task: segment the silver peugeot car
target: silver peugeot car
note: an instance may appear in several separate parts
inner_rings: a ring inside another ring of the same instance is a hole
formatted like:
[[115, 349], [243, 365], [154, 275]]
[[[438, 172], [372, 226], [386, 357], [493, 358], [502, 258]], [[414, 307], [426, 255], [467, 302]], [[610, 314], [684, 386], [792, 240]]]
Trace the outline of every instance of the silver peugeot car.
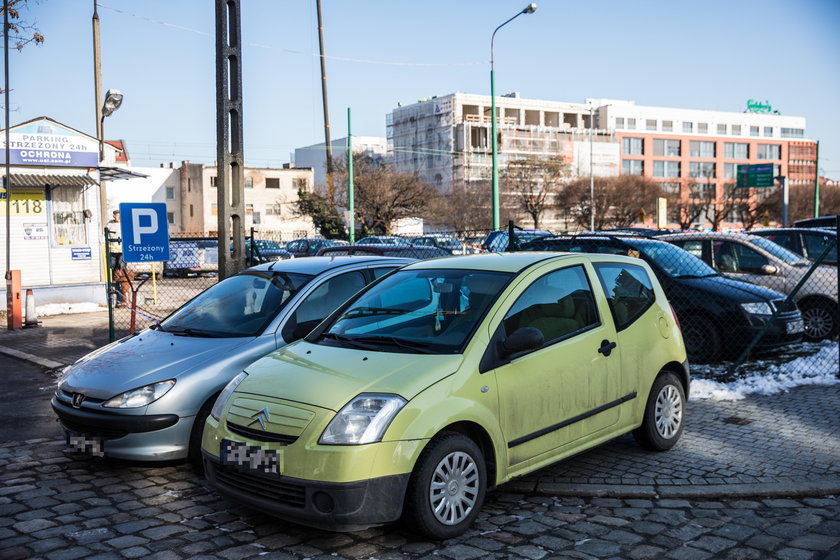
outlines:
[[200, 465], [200, 444], [204, 423], [218, 394], [245, 366], [277, 348], [303, 337], [342, 303], [372, 281], [416, 259], [379, 257], [314, 257], [261, 264], [226, 279], [203, 292], [156, 325], [137, 334], [115, 342], [89, 354], [67, 368], [51, 402], [71, 447], [93, 455], [144, 461], [159, 461], [187, 458]]

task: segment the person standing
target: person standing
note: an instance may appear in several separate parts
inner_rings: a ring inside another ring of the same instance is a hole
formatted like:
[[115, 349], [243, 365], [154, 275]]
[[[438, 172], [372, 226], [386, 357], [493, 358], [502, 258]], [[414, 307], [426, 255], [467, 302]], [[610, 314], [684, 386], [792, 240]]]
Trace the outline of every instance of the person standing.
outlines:
[[108, 234], [108, 240], [110, 259], [109, 265], [112, 275], [112, 281], [118, 285], [118, 291], [122, 296], [124, 302], [128, 302], [128, 297], [131, 290], [131, 281], [133, 274], [126, 269], [125, 262], [123, 258], [120, 219], [120, 212], [118, 209], [113, 211], [113, 218], [109, 220], [106, 226]]

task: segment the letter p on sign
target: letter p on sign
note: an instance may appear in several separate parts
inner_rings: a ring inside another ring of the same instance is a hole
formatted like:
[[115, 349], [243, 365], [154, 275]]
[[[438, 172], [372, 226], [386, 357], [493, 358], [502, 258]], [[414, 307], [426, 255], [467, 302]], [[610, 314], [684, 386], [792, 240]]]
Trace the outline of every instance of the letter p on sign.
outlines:
[[[147, 208], [133, 208], [131, 211], [131, 215], [133, 235], [132, 243], [137, 244], [142, 244], [142, 235], [147, 234], [153, 234], [157, 232], [158, 226], [157, 214], [153, 209]], [[145, 226], [141, 225], [141, 217], [149, 217], [149, 225]]]

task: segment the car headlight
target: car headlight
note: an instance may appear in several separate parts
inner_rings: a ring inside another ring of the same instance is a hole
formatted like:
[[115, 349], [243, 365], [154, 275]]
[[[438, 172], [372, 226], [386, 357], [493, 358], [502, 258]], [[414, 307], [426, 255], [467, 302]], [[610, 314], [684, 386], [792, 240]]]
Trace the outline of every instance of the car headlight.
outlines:
[[231, 396], [238, 386], [248, 375], [246, 372], [241, 372], [227, 384], [215, 402], [211, 410], [211, 416], [218, 421], [224, 408]]
[[744, 303], [740, 304], [742, 308], [745, 312], [749, 314], [760, 315], [772, 315], [773, 311], [769, 303], [765, 302], [751, 302], [749, 303]]
[[145, 386], [122, 393], [106, 401], [102, 406], [108, 408], [136, 408], [148, 405], [165, 395], [175, 384], [175, 379], [169, 380]]
[[395, 416], [403, 407], [407, 401], [398, 395], [380, 394], [360, 394], [352, 400], [339, 411], [329, 424], [319, 440], [320, 444], [335, 445], [351, 445], [372, 443], [380, 440], [389, 425]]

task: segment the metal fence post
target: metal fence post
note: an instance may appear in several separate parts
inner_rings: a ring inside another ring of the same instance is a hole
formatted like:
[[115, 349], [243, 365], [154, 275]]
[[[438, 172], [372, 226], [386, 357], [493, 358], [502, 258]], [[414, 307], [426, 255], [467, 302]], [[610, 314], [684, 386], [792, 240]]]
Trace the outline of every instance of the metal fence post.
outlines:
[[113, 342], [115, 339], [115, 331], [113, 307], [112, 293], [113, 291], [110, 246], [111, 239], [110, 236], [110, 231], [106, 226], [105, 231], [105, 241], [106, 291], [106, 299], [108, 307], [109, 327], [109, 342]]

